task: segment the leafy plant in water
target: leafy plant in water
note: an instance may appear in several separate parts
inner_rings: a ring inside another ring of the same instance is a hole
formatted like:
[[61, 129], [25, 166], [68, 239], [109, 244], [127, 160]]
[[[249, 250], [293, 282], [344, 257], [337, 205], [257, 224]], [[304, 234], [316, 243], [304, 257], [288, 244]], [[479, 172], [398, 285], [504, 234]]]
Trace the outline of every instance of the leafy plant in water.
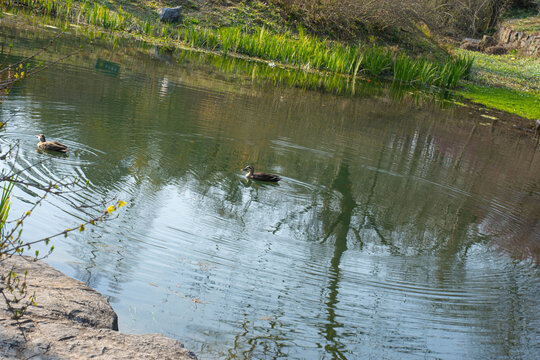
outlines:
[[145, 22], [143, 26], [143, 30], [145, 35], [150, 36], [152, 33], [152, 28], [153, 28], [151, 23], [149, 22]]
[[53, 2], [52, 0], [48, 0], [46, 6], [48, 16], [52, 14]]
[[73, 3], [73, 0], [66, 0], [66, 11], [65, 13], [67, 19], [69, 16], [70, 10]]
[[391, 55], [389, 51], [373, 45], [364, 51], [364, 57], [363, 66], [367, 72], [374, 76], [379, 76], [391, 69], [392, 63]]
[[164, 38], [168, 37], [170, 27], [167, 24], [166, 26], [162, 26], [161, 29], [161, 37]]
[[418, 80], [422, 86], [430, 86], [434, 81], [437, 73], [437, 69], [436, 65], [431, 62], [424, 60], [422, 60], [419, 65], [418, 72]]
[[417, 79], [417, 75], [419, 67], [419, 62], [415, 61], [404, 55], [399, 55], [394, 61], [393, 68], [394, 82], [401, 84], [410, 84]]

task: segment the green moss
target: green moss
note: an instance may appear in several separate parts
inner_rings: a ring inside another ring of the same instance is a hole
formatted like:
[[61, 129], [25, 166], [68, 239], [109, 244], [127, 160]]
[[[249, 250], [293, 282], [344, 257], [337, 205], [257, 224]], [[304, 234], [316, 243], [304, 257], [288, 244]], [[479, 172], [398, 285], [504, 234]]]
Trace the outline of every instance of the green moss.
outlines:
[[499, 109], [531, 119], [540, 119], [540, 94], [532, 93], [528, 93], [502, 88], [486, 87], [474, 85], [471, 85], [457, 92], [462, 96], [473, 101], [490, 107]]

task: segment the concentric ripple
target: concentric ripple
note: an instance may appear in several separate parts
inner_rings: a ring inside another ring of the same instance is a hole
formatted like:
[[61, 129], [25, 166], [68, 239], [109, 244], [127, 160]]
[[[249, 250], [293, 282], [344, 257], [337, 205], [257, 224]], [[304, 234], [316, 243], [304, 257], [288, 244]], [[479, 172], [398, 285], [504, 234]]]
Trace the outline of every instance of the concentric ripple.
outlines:
[[[417, 103], [406, 96], [397, 103], [383, 97], [341, 97], [322, 93], [250, 84], [251, 75], [209, 73], [194, 65], [158, 61], [152, 51], [138, 50], [139, 58], [129, 57], [123, 50], [98, 45], [66, 65], [60, 64], [25, 82], [1, 105], [0, 118], [10, 121], [0, 139], [2, 152], [13, 146], [13, 152], [1, 166], [4, 171], [20, 172], [19, 179], [41, 186], [80, 179], [81, 189], [60, 197], [49, 195], [24, 224], [24, 239], [38, 239], [79, 225], [119, 199], [128, 202], [113, 218], [56, 240], [54, 253], [47, 261], [106, 295], [119, 316], [120, 330], [133, 333], [162, 333], [180, 339], [203, 359], [251, 359], [274, 358], [301, 359], [438, 359], [536, 359], [540, 345], [540, 277], [537, 269], [540, 160], [534, 139], [474, 125], [475, 115], [460, 109], [440, 109], [430, 104], [419, 110]], [[9, 221], [28, 210], [44, 193], [39, 188], [20, 186], [15, 191]], [[36, 152], [37, 132], [67, 144], [71, 150], [66, 156]], [[277, 184], [248, 181], [240, 171], [248, 163], [284, 178]], [[119, 65], [119, 74], [104, 73], [94, 65], [101, 58]], [[68, 36], [59, 48], [71, 47]]]

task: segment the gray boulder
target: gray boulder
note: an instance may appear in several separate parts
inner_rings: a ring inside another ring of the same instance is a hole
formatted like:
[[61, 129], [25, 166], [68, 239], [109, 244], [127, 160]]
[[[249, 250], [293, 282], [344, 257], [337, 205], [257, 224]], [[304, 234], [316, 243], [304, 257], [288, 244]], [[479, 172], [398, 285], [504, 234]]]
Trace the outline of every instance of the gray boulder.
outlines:
[[118, 318], [108, 302], [103, 296], [83, 283], [68, 277], [43, 262], [34, 262], [25, 257], [16, 256], [0, 260], [0, 271], [6, 273], [13, 265], [15, 273], [22, 274], [28, 269], [27, 285], [31, 293], [35, 291], [37, 305], [29, 308], [24, 316], [18, 321], [12, 319], [3, 299], [0, 299], [0, 359], [87, 359], [91, 358], [102, 359], [170, 359], [191, 360], [196, 359], [195, 355], [183, 347], [181, 342], [159, 334], [139, 335], [129, 335], [118, 332]]
[[160, 17], [160, 21], [163, 22], [176, 22], [180, 19], [182, 6], [176, 6], [178, 7], [170, 8], [161, 8], [157, 11]]

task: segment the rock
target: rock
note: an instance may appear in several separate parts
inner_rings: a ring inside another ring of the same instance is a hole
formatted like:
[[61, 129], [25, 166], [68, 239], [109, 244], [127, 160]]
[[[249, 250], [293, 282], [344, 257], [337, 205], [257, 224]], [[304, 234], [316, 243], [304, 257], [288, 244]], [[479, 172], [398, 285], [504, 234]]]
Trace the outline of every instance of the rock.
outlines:
[[521, 32], [516, 31], [510, 28], [504, 27], [500, 27], [496, 35], [499, 42], [509, 47], [518, 49], [531, 56], [540, 56], [540, 37], [536, 34], [528, 34]]
[[485, 49], [485, 53], [493, 55], [502, 55], [508, 53], [508, 48], [504, 47], [506, 46], [499, 45], [495, 45], [497, 46], [491, 46]]
[[[497, 46], [497, 42], [494, 37], [485, 35], [481, 40], [477, 39], [465, 38], [463, 42], [460, 47], [467, 50], [474, 51], [487, 51], [488, 48], [493, 48]], [[499, 50], [498, 48], [493, 51]]]
[[12, 319], [3, 299], [0, 299], [0, 359], [24, 359], [28, 358], [47, 359], [86, 359], [90, 358], [107, 359], [196, 359], [195, 355], [183, 347], [181, 342], [159, 334], [139, 335], [129, 335], [118, 332], [118, 318], [108, 302], [103, 296], [83, 283], [70, 278], [42, 262], [34, 262], [29, 258], [17, 256], [0, 261], [0, 271], [5, 274], [13, 265], [15, 272], [21, 274], [28, 270], [27, 282], [30, 293], [35, 291], [37, 305], [29, 307], [26, 313], [18, 322]]
[[493, 36], [484, 35], [482, 41], [481, 41], [484, 47], [487, 48], [498, 45], [497, 44], [497, 42]]
[[467, 50], [474, 51], [482, 51], [483, 49], [482, 44], [478, 42], [464, 41], [460, 46], [460, 48]]
[[463, 41], [466, 42], [477, 43], [477, 44], [481, 43], [481, 40], [480, 39], [468, 38], [464, 38]]
[[181, 16], [181, 12], [182, 6], [176, 6], [178, 7], [170, 8], [161, 8], [157, 11], [160, 16], [160, 21], [163, 22], [175, 22], [179, 20]]

